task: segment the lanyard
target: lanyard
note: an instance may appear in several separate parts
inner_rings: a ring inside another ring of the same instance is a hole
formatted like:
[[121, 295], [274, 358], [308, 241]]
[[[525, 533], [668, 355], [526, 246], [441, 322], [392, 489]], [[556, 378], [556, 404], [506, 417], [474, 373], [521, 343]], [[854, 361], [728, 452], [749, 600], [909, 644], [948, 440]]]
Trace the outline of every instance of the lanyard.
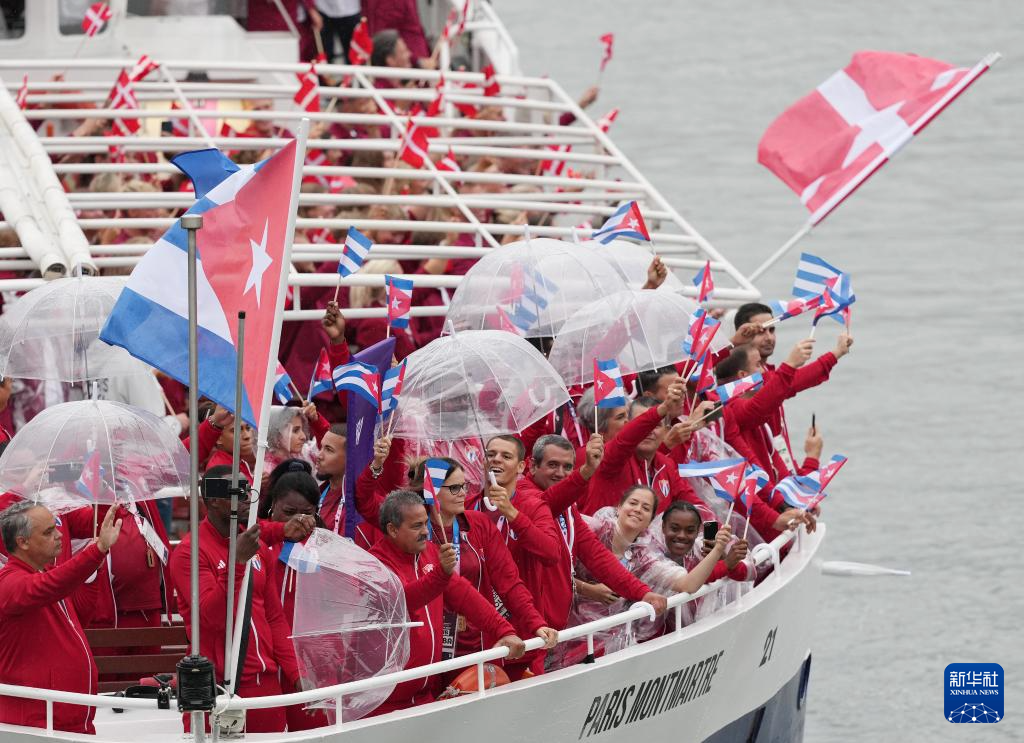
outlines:
[[[333, 531], [338, 534], [341, 520], [345, 503], [345, 478], [343, 476], [337, 508], [334, 517]], [[321, 496], [318, 506], [318, 512], [322, 510], [327, 496], [331, 488], [329, 481], [324, 486], [321, 492]]]
[[159, 558], [162, 564], [166, 565], [169, 557], [169, 550], [157, 534], [149, 521], [141, 516], [136, 505], [133, 501], [128, 501], [124, 506], [127, 511], [133, 516], [137, 527], [147, 544]]

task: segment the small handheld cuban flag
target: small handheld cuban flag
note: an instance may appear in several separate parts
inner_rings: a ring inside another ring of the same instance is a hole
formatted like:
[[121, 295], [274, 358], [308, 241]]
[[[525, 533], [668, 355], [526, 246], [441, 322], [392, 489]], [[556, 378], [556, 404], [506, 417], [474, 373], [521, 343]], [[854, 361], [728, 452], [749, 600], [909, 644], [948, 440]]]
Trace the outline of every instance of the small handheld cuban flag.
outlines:
[[705, 265], [696, 275], [691, 282], [698, 287], [698, 295], [697, 302], [702, 303], [713, 296], [714, 286], [710, 265], [710, 261], [707, 261]]
[[[425, 461], [424, 466], [423, 496], [425, 505], [428, 509], [434, 505], [438, 494], [450, 470], [450, 465], [442, 459], [430, 458]], [[431, 521], [428, 513], [428, 530], [432, 537], [432, 530]]]
[[406, 368], [406, 361], [404, 360], [387, 371], [383, 376], [381, 395], [381, 417], [383, 421], [388, 420], [397, 407], [403, 385]]
[[636, 201], [631, 201], [621, 207], [596, 231], [592, 234], [592, 238], [606, 244], [619, 237], [628, 238], [650, 242], [650, 237]]
[[595, 408], [612, 408], [626, 405], [626, 397], [620, 367], [614, 359], [603, 361], [594, 359], [594, 392]]
[[756, 465], [748, 464], [744, 470], [743, 489], [740, 498], [741, 502], [749, 511], [751, 498], [759, 491], [767, 485], [770, 481], [766, 472]]
[[792, 290], [793, 296], [800, 298], [809, 298], [824, 293], [827, 281], [838, 277], [843, 272], [819, 257], [809, 253], [801, 253]]
[[339, 393], [346, 391], [357, 395], [371, 404], [379, 411], [381, 406], [380, 387], [380, 380], [377, 367], [359, 362], [351, 362], [335, 368], [333, 372], [333, 380], [335, 388]]
[[316, 550], [298, 542], [284, 542], [279, 555], [279, 560], [295, 572], [309, 574], [319, 571], [318, 556]]
[[320, 353], [312, 374], [307, 399], [311, 401], [317, 396], [324, 393], [331, 392], [334, 387], [329, 356], [326, 349], [321, 348]]
[[702, 308], [698, 308], [691, 317], [687, 336], [683, 342], [683, 352], [692, 359], [698, 361], [702, 360], [721, 325], [720, 321], [712, 317]]
[[295, 398], [290, 377], [282, 364], [279, 361], [275, 373], [275, 381], [273, 389], [274, 400], [280, 405], [285, 405]]
[[699, 395], [703, 394], [711, 390], [717, 385], [717, 381], [715, 377], [711, 354], [706, 353], [704, 357], [699, 371], [691, 375], [690, 381], [694, 383], [696, 388], [695, 392]]
[[507, 332], [513, 333], [515, 335], [521, 336], [523, 331], [515, 325], [510, 317], [503, 307], [498, 306], [496, 311], [497, 317], [497, 329]]
[[389, 275], [385, 275], [385, 280], [387, 295], [388, 322], [390, 327], [401, 329], [408, 328], [411, 310], [413, 280], [402, 279]]
[[756, 373], [719, 386], [714, 389], [713, 393], [723, 405], [727, 404], [730, 400], [737, 398], [748, 392], [754, 391], [760, 388], [763, 383], [763, 378], [761, 373]]
[[86, 458], [80, 475], [75, 484], [76, 490], [85, 498], [96, 502], [103, 488], [101, 461], [99, 450], [94, 448]]
[[707, 477], [712, 486], [715, 495], [731, 503], [737, 498], [744, 483], [744, 474], [748, 464], [743, 457], [701, 462], [695, 462], [679, 465], [678, 471], [681, 477]]
[[461, 546], [460, 533], [460, 528], [457, 516], [452, 523], [452, 536], [451, 543], [454, 549], [456, 561], [455, 566], [455, 573], [460, 574], [460, 550]]
[[373, 245], [371, 240], [354, 227], [350, 227], [346, 236], [343, 251], [340, 257], [337, 269], [339, 275], [344, 278], [358, 271], [362, 266]]
[[777, 323], [792, 318], [812, 309], [816, 309], [821, 306], [825, 298], [823, 294], [819, 294], [811, 297], [793, 300], [786, 302], [776, 300], [768, 302], [773, 312], [773, 322]]
[[843, 273], [838, 277], [827, 281], [821, 304], [816, 310], [813, 322], [814, 326], [823, 317], [828, 316], [840, 323], [848, 322], [849, 308], [856, 300], [856, 296], [852, 292], [852, 283], [848, 274]]
[[811, 510], [819, 504], [827, 495], [824, 489], [842, 466], [846, 463], [847, 459], [844, 455], [833, 455], [828, 465], [807, 475], [794, 475], [783, 478], [775, 487], [772, 493], [779, 493], [788, 505], [806, 510]]

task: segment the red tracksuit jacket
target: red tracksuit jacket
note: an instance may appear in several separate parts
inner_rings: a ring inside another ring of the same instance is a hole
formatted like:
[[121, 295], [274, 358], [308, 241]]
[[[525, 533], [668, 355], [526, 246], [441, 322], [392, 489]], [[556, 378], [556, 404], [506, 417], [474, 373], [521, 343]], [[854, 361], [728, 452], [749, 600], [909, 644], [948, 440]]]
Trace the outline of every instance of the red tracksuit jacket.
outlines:
[[[40, 572], [18, 558], [12, 558], [0, 572], [0, 683], [90, 694], [97, 694], [98, 672], [81, 625], [67, 596], [99, 567], [105, 556], [95, 544], [91, 544], [59, 566]], [[0, 696], [0, 722], [35, 727], [46, 727], [45, 702]], [[93, 724], [95, 709], [76, 705], [53, 704], [53, 729], [95, 735]]]
[[601, 462], [589, 483], [587, 495], [580, 503], [581, 513], [591, 515], [604, 506], [617, 506], [624, 492], [630, 487], [637, 484], [651, 487], [659, 498], [657, 513], [661, 513], [674, 501], [683, 500], [691, 503], [703, 512], [708, 512], [708, 508], [685, 479], [679, 476], [677, 463], [661, 451], [656, 452], [652, 461], [648, 463], [638, 458], [635, 451], [638, 444], [658, 425], [661, 418], [656, 408], [651, 408], [625, 425], [613, 439], [605, 445], [605, 452]]
[[[250, 633], [240, 686], [262, 674], [276, 675], [279, 668], [283, 676], [282, 687], [291, 691], [299, 677], [297, 663], [274, 577], [276, 568], [274, 558], [264, 543], [252, 560], [251, 580], [253, 592]], [[199, 528], [200, 535], [199, 556], [200, 648], [202, 654], [214, 662], [218, 678], [223, 680], [225, 622], [227, 587], [228, 538], [222, 537], [208, 519], [204, 519]], [[171, 557], [171, 574], [179, 611], [186, 620], [190, 613], [190, 576], [189, 559], [191, 535], [186, 533]], [[244, 568], [243, 564], [237, 564], [235, 575], [235, 607], [238, 600]]]
[[[465, 616], [467, 621], [484, 633], [486, 644], [491, 645], [502, 637], [516, 633], [514, 628], [496, 612], [491, 602], [486, 600], [465, 580], [457, 575], [448, 576], [440, 566], [438, 549], [429, 542], [423, 553], [412, 555], [399, 550], [389, 538], [377, 542], [369, 551], [398, 576], [403, 583], [409, 621], [423, 622], [423, 626], [410, 629], [410, 656], [405, 668], [411, 668], [439, 661], [441, 657], [442, 643], [443, 613], [445, 605]], [[376, 715], [433, 701], [437, 691], [433, 676], [399, 684], [388, 698], [372, 713]]]
[[542, 560], [530, 553], [523, 552], [517, 559], [521, 574], [548, 626], [561, 630], [566, 627], [574, 593], [573, 577], [576, 560], [582, 562], [586, 568], [619, 595], [632, 601], [639, 601], [651, 589], [624, 568], [609, 550], [599, 542], [572, 504], [581, 498], [587, 484], [575, 471], [571, 476], [543, 492], [531, 478], [522, 478], [517, 486], [518, 497], [527, 497], [540, 501], [555, 514], [557, 534], [557, 548], [554, 561]]
[[[535, 601], [522, 579], [516, 563], [502, 536], [488, 515], [478, 511], [466, 511], [460, 519], [460, 552], [463, 568], [460, 573], [487, 601], [493, 601], [496, 593], [521, 637], [533, 637], [540, 627], [546, 626], [543, 618], [535, 607]], [[380, 477], [374, 479], [367, 468], [357, 481], [356, 506], [368, 525], [374, 523], [379, 540], [384, 538], [379, 529], [379, 512], [386, 495], [398, 485], [392, 486], [401, 468], [399, 461], [389, 458]], [[467, 628], [458, 634], [457, 655], [463, 655], [485, 649], [488, 645], [481, 629], [467, 622]], [[442, 544], [450, 535], [442, 534], [435, 523], [433, 537], [434, 544]]]

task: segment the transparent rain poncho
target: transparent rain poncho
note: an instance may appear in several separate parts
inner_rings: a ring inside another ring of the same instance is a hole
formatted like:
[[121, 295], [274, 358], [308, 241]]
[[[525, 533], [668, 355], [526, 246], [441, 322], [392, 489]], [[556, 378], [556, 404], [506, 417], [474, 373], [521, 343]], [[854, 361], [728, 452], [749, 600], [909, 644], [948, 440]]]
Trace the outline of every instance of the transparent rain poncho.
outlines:
[[[297, 573], [292, 639], [302, 676], [320, 688], [392, 673], [404, 669], [409, 657], [409, 629], [404, 592], [401, 580], [377, 559], [348, 540], [330, 531], [317, 528], [304, 545], [308, 562]], [[364, 717], [382, 703], [394, 689], [394, 684], [348, 695], [343, 698], [342, 721], [352, 721]], [[336, 712], [334, 699], [318, 705], [326, 708], [333, 724]]]
[[695, 302], [676, 293], [650, 290], [618, 292], [584, 306], [565, 322], [553, 344], [547, 359], [569, 386], [586, 384], [593, 381], [593, 363], [595, 359], [604, 360], [615, 359], [624, 373], [648, 371], [671, 365], [684, 360], [683, 342], [687, 336], [689, 318], [697, 307]]
[[443, 441], [478, 438], [484, 441], [495, 435], [517, 433], [570, 400], [561, 378], [542, 355], [527, 341], [511, 333], [494, 330], [462, 331], [433, 340], [407, 357], [407, 369], [392, 434], [401, 438]]
[[501, 327], [499, 307], [526, 338], [555, 336], [568, 318], [584, 305], [628, 287], [619, 273], [608, 261], [596, 257], [593, 251], [579, 245], [546, 238], [536, 238], [504, 245], [489, 252], [469, 270], [453, 294], [447, 317], [453, 331], [492, 329]]
[[164, 420], [144, 410], [121, 403], [99, 400], [61, 403], [42, 411], [13, 437], [0, 459], [0, 490], [13, 492], [26, 499], [36, 500], [59, 512], [86, 505], [161, 498], [186, 494], [189, 483], [189, 454], [178, 437]]
[[30, 291], [9, 306], [0, 317], [0, 376], [60, 381], [72, 383], [102, 378], [144, 373], [150, 373], [150, 369], [133, 358], [124, 349], [108, 345], [99, 339], [99, 334], [125, 284], [124, 277], [98, 277], [82, 276], [54, 280]]

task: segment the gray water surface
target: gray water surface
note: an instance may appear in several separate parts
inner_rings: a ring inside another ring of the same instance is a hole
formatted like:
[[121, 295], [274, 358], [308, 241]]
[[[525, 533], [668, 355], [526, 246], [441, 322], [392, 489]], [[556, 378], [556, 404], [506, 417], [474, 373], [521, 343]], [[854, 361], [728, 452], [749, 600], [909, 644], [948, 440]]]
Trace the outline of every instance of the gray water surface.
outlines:
[[[1024, 740], [1024, 641], [1019, 632], [1024, 599], [1021, 551], [1016, 540], [1024, 523], [1024, 488], [1019, 471], [1024, 417], [1021, 376], [1024, 311], [1021, 270], [1024, 101], [1024, 3], [1019, 0], [788, 2], [717, 0], [713, 2], [611, 2], [607, 0], [497, 1], [497, 8], [520, 48], [525, 74], [550, 74], [575, 96], [597, 79], [601, 34], [614, 30], [617, 45], [592, 114], [622, 108], [611, 136], [693, 226], [746, 274], [801, 226], [806, 214], [789, 189], [756, 162], [756, 144], [770, 120], [864, 49], [908, 51], [969, 67], [991, 50], [1006, 57], [801, 244], [851, 273], [858, 300], [853, 313], [854, 351], [839, 364], [829, 383], [786, 404], [793, 440], [815, 412], [826, 439], [826, 454], [842, 452], [851, 459], [829, 491], [827, 559], [853, 560], [911, 569], [912, 578], [827, 578], [818, 616], [806, 741]], [[943, 670], [949, 662], [1001, 662], [1007, 677], [1005, 721], [963, 730], [943, 720]], [[767, 298], [788, 297], [799, 247], [757, 282]], [[807, 323], [794, 319], [780, 330], [778, 358], [807, 330]], [[818, 331], [819, 351], [832, 347], [839, 326], [826, 321]]]

